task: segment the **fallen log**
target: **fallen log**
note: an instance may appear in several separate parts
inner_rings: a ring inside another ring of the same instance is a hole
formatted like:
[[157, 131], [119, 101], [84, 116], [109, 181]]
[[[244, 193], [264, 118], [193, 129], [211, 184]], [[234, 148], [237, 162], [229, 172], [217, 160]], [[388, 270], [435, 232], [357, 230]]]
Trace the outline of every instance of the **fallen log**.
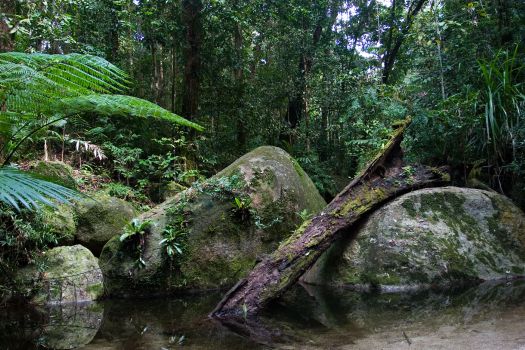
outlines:
[[407, 120], [397, 126], [391, 139], [385, 147], [349, 185], [317, 216], [304, 222], [298, 229], [271, 254], [254, 267], [247, 277], [239, 281], [225, 296], [209, 316], [216, 318], [247, 318], [255, 315], [270, 301], [277, 298], [296, 282], [307, 269], [311, 267], [325, 250], [339, 237], [350, 229], [355, 222], [385, 202], [410, 191], [417, 189], [442, 185], [449, 181], [449, 176], [446, 170], [422, 166], [404, 166], [400, 144], [403, 138], [403, 134], [411, 121]]

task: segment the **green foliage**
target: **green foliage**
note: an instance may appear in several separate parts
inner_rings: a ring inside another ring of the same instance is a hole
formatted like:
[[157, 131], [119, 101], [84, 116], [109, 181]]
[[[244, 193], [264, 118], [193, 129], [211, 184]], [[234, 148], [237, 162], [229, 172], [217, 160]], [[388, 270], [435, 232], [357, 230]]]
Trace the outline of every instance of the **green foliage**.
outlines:
[[[39, 130], [57, 121], [80, 113], [93, 112], [104, 115], [128, 115], [136, 117], [153, 117], [200, 130], [201, 127], [150, 102], [129, 96], [110, 94], [125, 91], [129, 84], [126, 73], [100, 57], [76, 54], [63, 55], [29, 54], [12, 52], [0, 54], [0, 100], [2, 107], [0, 114], [1, 125], [0, 134], [5, 141], [1, 146], [0, 155], [7, 151], [4, 165], [10, 161], [14, 153], [24, 141]], [[45, 204], [50, 202], [47, 198], [63, 200], [71, 196], [70, 192], [60, 191], [58, 187], [51, 185], [46, 185], [51, 191], [49, 197], [45, 193], [46, 188], [42, 181], [36, 182], [29, 176], [23, 176], [10, 170], [0, 172], [0, 179], [4, 192], [0, 198], [4, 202], [18, 207], [18, 202], [27, 207], [35, 206], [37, 201], [45, 200]]]
[[313, 214], [308, 211], [308, 209], [303, 209], [302, 211], [298, 213], [298, 214], [301, 219], [301, 223], [302, 223], [312, 218]]
[[128, 240], [133, 240], [138, 237], [142, 237], [148, 233], [151, 228], [153, 224], [150, 220], [141, 221], [137, 219], [134, 219], [125, 226], [124, 232], [119, 238], [121, 242]]
[[81, 195], [77, 192], [51, 182], [40, 179], [29, 173], [20, 171], [11, 167], [0, 167], [0, 202], [11, 205], [18, 210], [20, 210], [20, 204], [27, 208], [38, 208], [38, 202], [54, 206], [53, 200], [64, 203], [68, 203], [72, 199], [79, 198]]
[[183, 195], [174, 207], [170, 208], [168, 213], [170, 220], [169, 219], [170, 224], [166, 227], [162, 233], [163, 238], [159, 243], [164, 249], [169, 259], [174, 260], [177, 255], [182, 256], [186, 247], [189, 222], [185, 210], [187, 203], [187, 198]]
[[7, 280], [12, 279], [17, 268], [26, 264], [36, 262], [40, 257], [43, 251], [56, 245], [60, 239], [54, 231], [46, 225], [42, 217], [43, 213], [26, 209], [22, 209], [19, 211], [14, 211], [12, 207], [0, 204], [0, 283], [11, 283]]
[[251, 198], [247, 196], [243, 196], [241, 197], [235, 196], [234, 199], [234, 207], [232, 211], [234, 215], [238, 220], [242, 222], [245, 222], [256, 212], [250, 207], [251, 203]]
[[124, 227], [124, 232], [119, 238], [120, 241], [129, 244], [136, 253], [137, 254], [136, 263], [137, 268], [144, 268], [146, 264], [143, 258], [143, 253], [145, 245], [145, 236], [149, 233], [153, 223], [151, 220], [147, 220], [141, 221], [135, 218]]
[[525, 128], [525, 85], [524, 81], [525, 75], [525, 61], [520, 60], [518, 53], [518, 46], [511, 52], [500, 49], [491, 60], [480, 60], [479, 65], [483, 78], [482, 103], [484, 107], [486, 144], [492, 161], [498, 163], [516, 159], [519, 142], [523, 139], [519, 138], [520, 131]]

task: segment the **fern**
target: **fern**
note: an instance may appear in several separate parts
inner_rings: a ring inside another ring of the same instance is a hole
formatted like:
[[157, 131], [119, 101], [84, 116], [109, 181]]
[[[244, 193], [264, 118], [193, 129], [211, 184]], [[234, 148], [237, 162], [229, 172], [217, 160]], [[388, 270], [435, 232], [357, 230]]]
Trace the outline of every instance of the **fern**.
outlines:
[[79, 54], [57, 55], [10, 52], [0, 54], [0, 141], [0, 154], [8, 152], [0, 168], [0, 201], [19, 208], [19, 204], [29, 208], [35, 207], [37, 202], [50, 204], [51, 200], [66, 201], [75, 196], [75, 192], [7, 167], [11, 158], [20, 145], [38, 130], [59, 120], [68, 118], [83, 113], [88, 112], [111, 116], [131, 116], [143, 118], [151, 117], [198, 130], [204, 130], [201, 126], [145, 100], [125, 95], [130, 85], [129, 76], [122, 70], [100, 57]]

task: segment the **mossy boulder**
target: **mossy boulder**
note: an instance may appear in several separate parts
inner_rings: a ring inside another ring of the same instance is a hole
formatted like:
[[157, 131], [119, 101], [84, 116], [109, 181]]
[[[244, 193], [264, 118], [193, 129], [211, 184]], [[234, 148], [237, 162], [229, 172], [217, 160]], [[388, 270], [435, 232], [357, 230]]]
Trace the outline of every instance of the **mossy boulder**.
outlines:
[[31, 171], [44, 179], [48, 180], [68, 188], [73, 189], [77, 189], [76, 181], [73, 176], [73, 172], [72, 168], [68, 165], [62, 162], [58, 161], [38, 161], [31, 165]]
[[74, 209], [70, 204], [58, 204], [55, 207], [47, 206], [40, 211], [39, 216], [45, 230], [54, 235], [57, 239], [58, 244], [63, 245], [68, 245], [73, 244], [76, 232], [76, 225]]
[[103, 276], [98, 264], [98, 259], [86, 248], [80, 245], [56, 247], [45, 252], [43, 259], [38, 265], [31, 265], [19, 270], [17, 277], [17, 281], [24, 296], [29, 297], [34, 304], [61, 304], [92, 301], [100, 298], [103, 294]]
[[288, 237], [301, 222], [300, 212], [318, 213], [326, 204], [309, 178], [291, 156], [279, 148], [266, 146], [258, 148], [242, 157], [213, 177], [201, 183], [196, 183], [189, 189], [179, 194], [137, 218], [138, 223], [152, 222], [142, 245], [140, 239], [131, 239], [121, 242], [118, 236], [106, 243], [100, 257], [107, 290], [110, 295], [141, 295], [164, 294], [177, 291], [218, 289], [228, 287], [247, 274], [259, 259], [276, 248], [280, 241]]
[[445, 187], [420, 190], [402, 196], [373, 213], [352, 236], [336, 243], [303, 278], [306, 282], [363, 288], [377, 288], [394, 291], [426, 287], [442, 287], [525, 275], [525, 216], [510, 200], [499, 194], [482, 190]]
[[121, 199], [102, 194], [98, 194], [90, 198], [84, 199], [77, 203], [75, 210], [77, 218], [77, 224], [76, 241], [89, 249], [95, 256], [99, 255], [104, 245], [114, 236], [120, 234], [123, 228], [137, 213], [131, 204]]

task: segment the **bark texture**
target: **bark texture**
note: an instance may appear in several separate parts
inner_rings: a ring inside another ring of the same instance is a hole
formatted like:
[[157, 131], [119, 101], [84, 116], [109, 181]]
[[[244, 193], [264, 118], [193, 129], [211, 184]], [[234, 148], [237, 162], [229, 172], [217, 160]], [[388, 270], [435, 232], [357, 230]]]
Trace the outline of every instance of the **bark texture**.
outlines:
[[386, 201], [415, 189], [441, 185], [449, 181], [448, 172], [439, 169], [422, 166], [403, 167], [402, 152], [400, 145], [404, 132], [410, 121], [408, 120], [398, 126], [388, 144], [369, 164], [321, 213], [298, 228], [291, 237], [281, 244], [278, 249], [258, 264], [247, 277], [238, 282], [226, 295], [209, 316], [217, 318], [253, 317], [270, 301], [277, 298], [296, 282], [307, 269], [311, 267], [320, 256], [336, 239], [349, 230], [356, 221]]

